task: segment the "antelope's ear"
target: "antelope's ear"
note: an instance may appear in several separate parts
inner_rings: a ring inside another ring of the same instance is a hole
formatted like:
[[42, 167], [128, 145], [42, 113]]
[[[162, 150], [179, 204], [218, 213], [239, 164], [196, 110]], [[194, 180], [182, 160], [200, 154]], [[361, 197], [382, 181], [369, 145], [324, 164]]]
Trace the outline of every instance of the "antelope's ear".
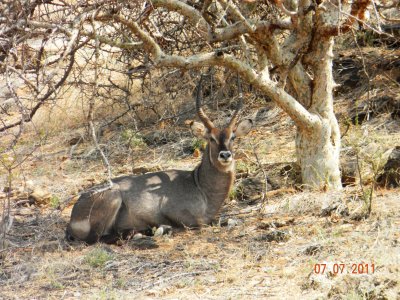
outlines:
[[246, 120], [242, 120], [237, 126], [235, 131], [235, 135], [238, 137], [241, 137], [246, 135], [249, 133], [253, 126], [253, 121], [250, 119], [244, 119]]
[[190, 125], [191, 130], [194, 136], [195, 136], [199, 138], [206, 138], [207, 136], [207, 131], [204, 125], [201, 123], [193, 121]]

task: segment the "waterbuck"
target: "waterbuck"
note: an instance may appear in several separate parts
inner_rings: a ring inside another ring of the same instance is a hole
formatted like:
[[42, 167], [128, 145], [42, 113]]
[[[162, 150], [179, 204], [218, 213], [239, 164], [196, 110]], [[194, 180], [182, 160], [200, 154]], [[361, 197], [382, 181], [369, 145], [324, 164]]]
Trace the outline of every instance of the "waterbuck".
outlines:
[[145, 231], [154, 226], [167, 225], [177, 227], [198, 227], [211, 222], [227, 197], [234, 180], [235, 172], [235, 164], [232, 150], [235, 137], [245, 136], [252, 127], [252, 120], [244, 120], [236, 126], [238, 115], [242, 102], [238, 106], [226, 128], [221, 130], [216, 128], [200, 107], [201, 95], [201, 79], [197, 89], [196, 106], [197, 114], [202, 123], [192, 122], [191, 129], [195, 136], [206, 139], [208, 142], [201, 162], [193, 171], [173, 170], [150, 173], [138, 176], [125, 176], [113, 179], [114, 187], [102, 192], [92, 193], [88, 192], [81, 195], [72, 210], [70, 222], [67, 228], [66, 236], [70, 240], [81, 240], [90, 244], [98, 241], [109, 242], [114, 242], [125, 233], [133, 231]]

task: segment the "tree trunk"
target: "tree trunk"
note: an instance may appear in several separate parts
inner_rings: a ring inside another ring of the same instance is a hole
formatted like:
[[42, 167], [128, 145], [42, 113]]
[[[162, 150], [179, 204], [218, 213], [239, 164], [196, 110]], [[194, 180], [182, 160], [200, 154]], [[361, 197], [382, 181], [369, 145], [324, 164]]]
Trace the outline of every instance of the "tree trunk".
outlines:
[[333, 89], [334, 83], [332, 66], [333, 52], [333, 38], [324, 36], [318, 37], [314, 39], [313, 49], [309, 55], [308, 59], [314, 71], [314, 85], [311, 104], [309, 111], [319, 117], [319, 121], [310, 129], [298, 128], [296, 140], [296, 148], [298, 160], [301, 167], [302, 180], [304, 185], [315, 188], [334, 189], [341, 189], [342, 187], [339, 166], [340, 142], [340, 132], [337, 120], [333, 110]]
[[332, 127], [330, 125], [332, 121], [336, 122], [336, 119], [332, 120], [322, 120], [322, 126], [320, 126], [311, 132], [304, 132], [298, 130], [296, 138], [296, 149], [298, 162], [301, 168], [301, 174], [303, 183], [306, 187], [317, 188], [332, 189], [337, 190], [342, 188], [341, 179], [339, 168], [339, 153], [340, 147], [334, 143], [334, 139], [332, 139]]

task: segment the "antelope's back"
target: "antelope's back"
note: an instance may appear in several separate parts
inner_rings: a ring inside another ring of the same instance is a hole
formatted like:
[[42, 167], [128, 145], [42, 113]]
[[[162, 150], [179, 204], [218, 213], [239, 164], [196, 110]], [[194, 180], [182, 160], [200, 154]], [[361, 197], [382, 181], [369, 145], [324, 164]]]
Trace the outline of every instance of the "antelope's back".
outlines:
[[173, 170], [168, 171], [152, 173], [137, 176], [126, 176], [117, 178], [113, 180], [119, 187], [124, 207], [122, 208], [117, 221], [119, 230], [124, 230], [130, 228], [134, 228], [138, 230], [142, 230], [152, 226], [161, 225], [159, 224], [178, 226], [186, 225], [188, 226], [197, 225], [198, 216], [203, 216], [206, 212], [206, 200], [201, 192], [196, 185], [194, 179], [193, 171]]

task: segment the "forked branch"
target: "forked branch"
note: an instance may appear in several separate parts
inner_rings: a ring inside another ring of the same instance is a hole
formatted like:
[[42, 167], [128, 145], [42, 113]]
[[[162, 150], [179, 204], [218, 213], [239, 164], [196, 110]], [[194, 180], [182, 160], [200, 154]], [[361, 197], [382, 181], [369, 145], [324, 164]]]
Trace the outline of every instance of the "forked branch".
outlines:
[[183, 69], [214, 66], [224, 66], [239, 74], [242, 78], [262, 91], [278, 104], [283, 110], [287, 112], [297, 125], [303, 130], [308, 130], [315, 126], [320, 121], [317, 116], [310, 113], [295, 99], [283, 89], [278, 87], [277, 84], [268, 78], [266, 79], [253, 68], [246, 63], [230, 54], [226, 54], [221, 51], [210, 52], [186, 57], [178, 55], [169, 55], [163, 52], [159, 45], [146, 31], [142, 30], [136, 22], [130, 21], [119, 15], [103, 15], [96, 18], [102, 21], [112, 19], [124, 25], [138, 38], [143, 42], [144, 47], [152, 54], [154, 63], [159, 67], [173, 67]]

